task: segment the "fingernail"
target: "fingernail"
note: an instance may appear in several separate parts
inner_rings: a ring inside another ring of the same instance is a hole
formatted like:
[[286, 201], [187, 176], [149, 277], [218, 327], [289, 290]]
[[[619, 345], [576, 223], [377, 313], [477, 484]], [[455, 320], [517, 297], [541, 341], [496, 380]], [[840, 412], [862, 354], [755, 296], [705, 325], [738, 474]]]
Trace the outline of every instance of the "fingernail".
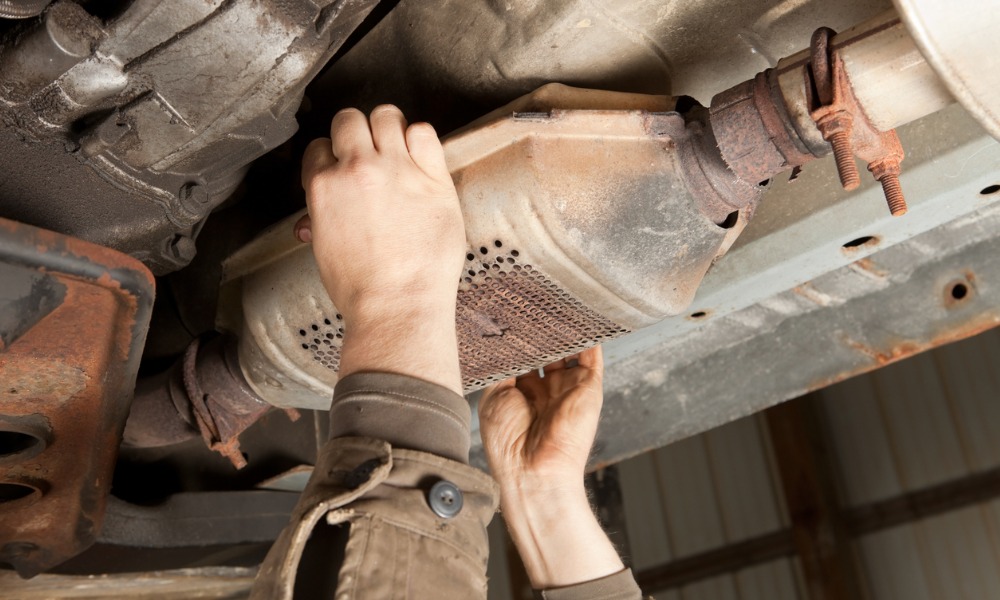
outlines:
[[298, 240], [304, 243], [311, 243], [312, 239], [311, 230], [312, 229], [305, 227], [296, 230], [296, 236]]

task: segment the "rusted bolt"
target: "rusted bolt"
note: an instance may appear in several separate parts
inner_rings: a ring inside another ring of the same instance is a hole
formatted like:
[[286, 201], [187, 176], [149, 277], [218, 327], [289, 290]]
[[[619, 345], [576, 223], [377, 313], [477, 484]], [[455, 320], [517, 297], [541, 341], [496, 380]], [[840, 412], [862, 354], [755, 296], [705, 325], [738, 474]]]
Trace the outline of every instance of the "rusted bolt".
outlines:
[[832, 146], [835, 161], [843, 188], [851, 191], [860, 185], [860, 176], [855, 160], [851, 140], [853, 117], [849, 112], [839, 110], [827, 112], [822, 108], [816, 111], [816, 124], [822, 135]]
[[901, 171], [899, 161], [893, 157], [869, 163], [868, 169], [881, 184], [890, 211], [893, 216], [900, 216], [905, 215], [908, 209], [898, 176]]
[[845, 190], [852, 190], [858, 187], [860, 183], [860, 176], [855, 162], [848, 132], [844, 131], [840, 131], [831, 135], [829, 140], [832, 146], [834, 157], [838, 172], [842, 185]]

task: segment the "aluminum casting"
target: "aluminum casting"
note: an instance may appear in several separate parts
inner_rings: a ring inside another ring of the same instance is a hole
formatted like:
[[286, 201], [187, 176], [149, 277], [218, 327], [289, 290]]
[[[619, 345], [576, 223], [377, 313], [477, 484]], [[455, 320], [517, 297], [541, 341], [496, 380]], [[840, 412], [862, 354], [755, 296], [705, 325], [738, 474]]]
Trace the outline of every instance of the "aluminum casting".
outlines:
[[377, 0], [316, 1], [136, 0], [106, 23], [77, 3], [62, 0], [52, 5], [40, 19], [24, 21], [0, 42], [0, 157], [8, 166], [8, 176], [0, 179], [1, 215], [108, 246], [140, 258], [158, 274], [176, 270], [194, 258], [196, 237], [204, 220], [239, 184], [250, 162], [287, 140], [297, 128], [295, 116], [306, 84], [319, 72], [374, 6]]

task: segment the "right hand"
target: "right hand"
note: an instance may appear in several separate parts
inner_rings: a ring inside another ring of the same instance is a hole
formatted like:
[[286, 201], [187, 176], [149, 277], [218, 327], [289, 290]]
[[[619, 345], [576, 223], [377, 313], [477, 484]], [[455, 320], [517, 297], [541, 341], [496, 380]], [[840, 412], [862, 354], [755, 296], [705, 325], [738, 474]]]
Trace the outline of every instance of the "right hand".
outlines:
[[354, 108], [339, 111], [331, 122], [331, 138], [314, 139], [303, 156], [302, 178], [310, 215], [296, 225], [296, 236], [303, 241], [311, 241], [324, 285], [349, 327], [354, 320], [380, 320], [399, 309], [424, 305], [452, 312], [467, 245], [462, 215], [453, 181], [446, 166], [442, 147], [433, 128], [427, 123], [408, 124], [397, 107], [383, 104], [372, 111], [370, 118]]
[[455, 324], [456, 302], [459, 280], [467, 246], [461, 208], [435, 129], [425, 123], [409, 125], [396, 106], [379, 106], [367, 117], [355, 108], [338, 112], [331, 122], [331, 138], [314, 140], [304, 152], [302, 174], [309, 214], [296, 224], [296, 235], [302, 242], [311, 242], [324, 287], [344, 319], [345, 329], [339, 372], [342, 379], [355, 372], [391, 372], [420, 378], [462, 393]]

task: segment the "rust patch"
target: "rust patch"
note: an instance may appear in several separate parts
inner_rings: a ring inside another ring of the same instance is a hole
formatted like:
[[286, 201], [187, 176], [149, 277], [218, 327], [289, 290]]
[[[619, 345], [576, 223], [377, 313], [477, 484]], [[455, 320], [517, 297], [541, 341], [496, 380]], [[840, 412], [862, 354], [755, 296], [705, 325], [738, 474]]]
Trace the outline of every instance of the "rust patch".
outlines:
[[881, 281], [885, 279], [889, 276], [889, 272], [882, 269], [875, 264], [871, 258], [862, 258], [850, 264], [848, 268], [864, 276], [877, 281]]
[[767, 180], [779, 173], [806, 164], [815, 158], [797, 136], [776, 90], [776, 77], [771, 69], [758, 74], [753, 80], [746, 81], [714, 97], [711, 104], [711, 124], [721, 152], [730, 169], [742, 180], [754, 184]]
[[816, 289], [810, 282], [806, 282], [792, 289], [793, 293], [819, 306], [825, 307], [837, 304], [834, 299]]
[[950, 281], [945, 285], [942, 293], [943, 297], [943, 304], [947, 309], [952, 309], [964, 304], [975, 295], [976, 288], [975, 281], [975, 275], [970, 271], [965, 271], [962, 277], [956, 278]]
[[831, 145], [842, 185], [845, 190], [853, 190], [861, 183], [854, 157], [858, 156], [868, 163], [868, 169], [881, 184], [892, 216], [901, 216], [907, 212], [906, 202], [898, 179], [904, 152], [895, 130], [880, 131], [870, 121], [856, 98], [838, 50], [829, 44], [834, 32], [828, 28], [820, 28], [812, 36], [810, 70], [818, 104], [810, 113], [822, 135]]
[[[152, 301], [152, 275], [137, 261], [120, 253], [61, 235], [0, 219], [0, 261], [53, 276], [67, 291], [58, 306], [0, 352], [0, 429], [17, 447], [0, 463], [0, 483], [8, 490], [31, 492], [22, 498], [3, 503], [0, 513], [0, 561], [12, 564], [21, 576], [30, 576], [69, 559], [93, 543], [101, 524], [123, 424], [127, 413]], [[26, 429], [17, 425], [34, 421], [45, 424], [43, 428]], [[32, 452], [18, 450], [22, 445]]]
[[626, 329], [595, 313], [530, 265], [523, 263], [507, 251], [486, 262], [469, 262], [469, 266], [478, 264], [479, 269], [469, 269], [460, 286], [458, 295], [457, 328], [464, 387], [473, 389], [520, 374], [626, 333]]
[[903, 340], [886, 348], [876, 348], [845, 336], [841, 339], [844, 344], [869, 358], [869, 363], [814, 382], [807, 386], [806, 391], [814, 391], [840, 382], [855, 376], [880, 368], [929, 350], [974, 336], [994, 328], [1000, 325], [1000, 314], [991, 314], [982, 315], [952, 328], [946, 328], [927, 340]]

